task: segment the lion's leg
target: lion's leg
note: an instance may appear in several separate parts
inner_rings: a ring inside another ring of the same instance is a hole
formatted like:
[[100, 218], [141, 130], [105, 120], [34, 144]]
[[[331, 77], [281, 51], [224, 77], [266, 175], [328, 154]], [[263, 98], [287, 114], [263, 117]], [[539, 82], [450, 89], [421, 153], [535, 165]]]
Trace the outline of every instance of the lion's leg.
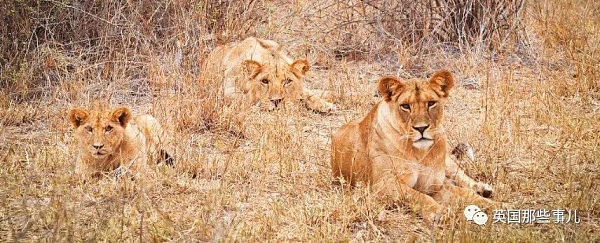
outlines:
[[493, 193], [492, 187], [488, 184], [482, 182], [478, 182], [466, 175], [464, 171], [460, 169], [455, 160], [463, 160], [469, 158], [474, 161], [474, 155], [473, 150], [468, 143], [460, 143], [453, 149], [452, 154], [455, 157], [447, 156], [446, 159], [446, 177], [451, 180], [457, 185], [461, 187], [468, 188], [473, 190], [479, 194], [487, 198], [491, 197]]
[[170, 166], [174, 166], [174, 160], [173, 155], [169, 152], [170, 150], [168, 145], [172, 142], [172, 138], [164, 131], [161, 125], [157, 119], [150, 115], [143, 115], [136, 118], [136, 122], [143, 133], [146, 139], [146, 145], [148, 149], [148, 152], [152, 159], [159, 163], [163, 162]]
[[471, 190], [466, 188], [455, 186], [450, 183], [446, 183], [440, 191], [433, 195], [434, 199], [439, 202], [448, 202], [453, 204], [462, 203], [474, 204], [481, 207], [488, 208], [500, 208], [503, 206], [502, 203], [491, 200], [483, 197], [477, 194]]
[[90, 166], [85, 163], [84, 163], [82, 158], [78, 158], [76, 163], [75, 166], [75, 173], [81, 180], [86, 181], [87, 178], [100, 178], [101, 174], [98, 169]]
[[481, 182], [476, 181], [467, 175], [465, 173], [456, 163], [453, 158], [448, 156], [446, 159], [446, 171], [445, 173], [447, 178], [451, 180], [458, 186], [466, 188], [473, 190], [484, 197], [489, 198], [492, 196], [493, 190], [489, 184]]
[[148, 175], [154, 172], [149, 167], [147, 162], [150, 156], [143, 154], [141, 154], [137, 157], [130, 161], [125, 160], [121, 163], [119, 167], [115, 169], [114, 174], [116, 177], [129, 176], [133, 176], [133, 178], [140, 178]]
[[416, 206], [423, 218], [431, 223], [440, 216], [442, 206], [431, 197], [412, 188], [397, 179], [393, 176], [388, 176], [381, 179], [373, 185], [373, 189], [376, 194], [395, 201], [401, 201], [406, 203], [411, 206]]
[[303, 89], [302, 94], [302, 99], [306, 104], [309, 109], [317, 111], [326, 113], [331, 112], [335, 110], [335, 105], [322, 99], [318, 96], [312, 91], [307, 89]]

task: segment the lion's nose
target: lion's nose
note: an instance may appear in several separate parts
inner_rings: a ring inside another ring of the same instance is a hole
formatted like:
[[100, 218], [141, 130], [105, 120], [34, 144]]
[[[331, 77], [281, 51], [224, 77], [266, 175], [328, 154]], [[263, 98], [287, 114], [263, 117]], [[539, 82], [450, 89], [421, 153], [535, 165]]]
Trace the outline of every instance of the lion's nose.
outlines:
[[96, 149], [100, 149], [103, 148], [103, 144], [93, 144], [92, 146]]
[[271, 99], [271, 102], [277, 107], [282, 100], [283, 99]]
[[412, 128], [418, 131], [422, 134], [423, 134], [426, 129], [429, 128], [429, 125], [424, 125], [426, 126], [415, 126]]

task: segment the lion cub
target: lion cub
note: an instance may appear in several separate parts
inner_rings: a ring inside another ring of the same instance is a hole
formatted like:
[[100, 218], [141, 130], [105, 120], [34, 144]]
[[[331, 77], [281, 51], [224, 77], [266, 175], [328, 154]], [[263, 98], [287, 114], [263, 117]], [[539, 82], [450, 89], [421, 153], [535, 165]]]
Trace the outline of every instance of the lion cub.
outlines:
[[117, 176], [127, 173], [143, 173], [147, 166], [148, 158], [173, 166], [174, 158], [165, 150], [161, 148], [161, 144], [166, 137], [158, 121], [152, 115], [142, 115], [133, 117], [130, 109], [122, 107], [112, 109], [96, 106], [90, 110], [75, 108], [69, 111], [68, 116], [75, 130], [74, 134], [79, 146], [79, 157], [76, 168], [77, 172], [86, 175], [99, 176], [103, 173], [112, 172]]
[[476, 192], [489, 197], [492, 193], [491, 187], [487, 184], [475, 181], [464, 173], [452, 159], [447, 151], [447, 141], [442, 124], [444, 107], [449, 93], [455, 82], [451, 72], [442, 70], [435, 73], [429, 80], [421, 79], [401, 80], [395, 77], [384, 77], [379, 80], [378, 89], [383, 98], [364, 118], [353, 121], [341, 127], [332, 139], [332, 151], [331, 164], [334, 178], [342, 177], [353, 185], [358, 181], [368, 182], [377, 194], [397, 200], [404, 200], [418, 205], [422, 216], [428, 220], [435, 220], [442, 208], [440, 203], [450, 199], [454, 200], [461, 199], [483, 206], [500, 205], [475, 193]]
[[293, 60], [282, 51], [280, 45], [273, 41], [250, 37], [238, 43], [232, 43], [218, 47], [210, 53], [205, 63], [206, 73], [210, 75], [219, 75], [224, 80], [223, 87], [225, 97], [231, 98], [242, 96], [247, 103], [254, 104], [259, 103], [262, 110], [272, 110], [290, 101], [303, 101], [310, 109], [321, 112], [329, 112], [334, 109], [334, 105], [313, 94], [310, 90], [304, 88], [304, 76], [310, 68], [309, 63], [304, 59]]

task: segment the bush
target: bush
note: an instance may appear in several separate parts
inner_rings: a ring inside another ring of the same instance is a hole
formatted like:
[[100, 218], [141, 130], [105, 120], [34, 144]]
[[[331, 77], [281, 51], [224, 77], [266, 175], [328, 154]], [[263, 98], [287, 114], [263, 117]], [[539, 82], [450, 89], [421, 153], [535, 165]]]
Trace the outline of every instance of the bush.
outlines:
[[[145, 76], [147, 64], [160, 53], [168, 53], [178, 49], [187, 58], [179, 65], [186, 65], [185, 70], [195, 71], [199, 69], [198, 61], [205, 52], [206, 47], [252, 34], [253, 28], [265, 16], [258, 13], [260, 1], [254, 0], [224, 1], [164, 1], [120, 0], [98, 1], [63, 0], [50, 0], [46, 1], [7, 1], [0, 12], [0, 71], [0, 87], [5, 91], [15, 91], [16, 83], [20, 83], [22, 92], [8, 92], [12, 100], [31, 99], [26, 90], [33, 87], [43, 87], [45, 83], [54, 83], [52, 76], [47, 74], [55, 65], [41, 65], [45, 63], [53, 64], [56, 59], [75, 59], [82, 67], [71, 66], [70, 71], [79, 73], [79, 79], [92, 80], [112, 80], [121, 78], [138, 79]], [[35, 63], [39, 72], [23, 72], [22, 66], [28, 63]], [[42, 48], [50, 51], [41, 52]]]
[[335, 39], [330, 45], [338, 47], [334, 52], [337, 57], [343, 56], [386, 53], [395, 48], [422, 50], [437, 46], [466, 49], [476, 48], [482, 50], [501, 50], [508, 44], [514, 44], [522, 38], [522, 12], [524, 5], [522, 0], [461, 0], [437, 1], [421, 0], [417, 1], [395, 0], [364, 0], [360, 1], [337, 1], [333, 4], [324, 4], [317, 7], [316, 14], [312, 15], [313, 22], [320, 23], [317, 19], [327, 19], [328, 25], [313, 26], [317, 33], [322, 33]]

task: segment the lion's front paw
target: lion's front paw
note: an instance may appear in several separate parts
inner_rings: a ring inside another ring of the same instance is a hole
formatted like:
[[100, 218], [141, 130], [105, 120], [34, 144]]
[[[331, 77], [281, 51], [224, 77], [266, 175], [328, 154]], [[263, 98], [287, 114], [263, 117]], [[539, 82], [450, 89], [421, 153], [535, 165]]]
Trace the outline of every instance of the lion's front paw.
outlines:
[[476, 190], [477, 193], [485, 198], [491, 198], [493, 193], [493, 189], [489, 184], [485, 183], [479, 182], [476, 187], [477, 187]]
[[323, 102], [323, 103], [319, 111], [325, 113], [332, 113], [336, 111], [337, 111], [337, 106], [335, 104], [327, 102]]
[[438, 204], [433, 206], [431, 211], [423, 212], [423, 217], [427, 222], [435, 224], [438, 223], [442, 222], [446, 222], [448, 218], [448, 212], [447, 208], [444, 207]]
[[332, 113], [338, 110], [335, 104], [322, 100], [319, 100], [315, 102], [310, 102], [308, 103], [308, 107], [312, 110], [322, 113]]

